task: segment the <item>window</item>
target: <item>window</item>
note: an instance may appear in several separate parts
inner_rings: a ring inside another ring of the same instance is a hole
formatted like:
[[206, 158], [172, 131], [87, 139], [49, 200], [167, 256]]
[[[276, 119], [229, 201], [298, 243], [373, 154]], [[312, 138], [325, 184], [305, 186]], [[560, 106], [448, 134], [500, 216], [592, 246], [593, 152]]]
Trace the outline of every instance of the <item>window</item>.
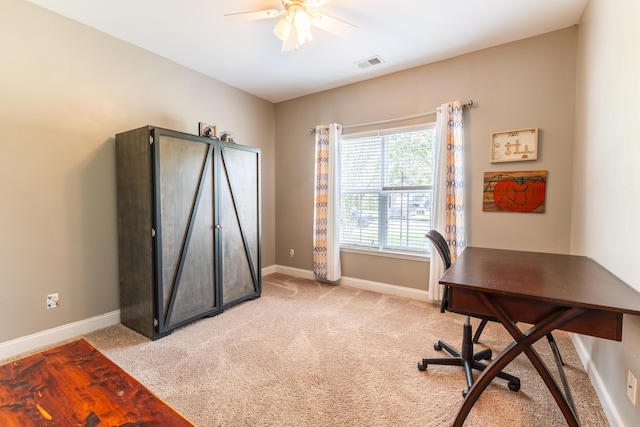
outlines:
[[435, 140], [435, 124], [429, 124], [382, 131], [343, 135], [340, 145], [341, 164], [340, 245], [344, 246], [393, 251], [428, 252], [430, 247], [425, 236], [431, 225], [431, 210]]

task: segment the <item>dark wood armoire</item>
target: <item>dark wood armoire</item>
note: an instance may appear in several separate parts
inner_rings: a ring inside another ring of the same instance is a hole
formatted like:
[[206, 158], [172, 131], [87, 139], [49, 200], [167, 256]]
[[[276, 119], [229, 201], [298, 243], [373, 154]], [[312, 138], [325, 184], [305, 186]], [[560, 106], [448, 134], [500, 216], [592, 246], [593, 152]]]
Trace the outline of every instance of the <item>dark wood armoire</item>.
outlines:
[[261, 234], [260, 149], [150, 126], [116, 134], [116, 147], [121, 323], [152, 339], [160, 338], [178, 327], [203, 317], [216, 315], [229, 306], [261, 296]]

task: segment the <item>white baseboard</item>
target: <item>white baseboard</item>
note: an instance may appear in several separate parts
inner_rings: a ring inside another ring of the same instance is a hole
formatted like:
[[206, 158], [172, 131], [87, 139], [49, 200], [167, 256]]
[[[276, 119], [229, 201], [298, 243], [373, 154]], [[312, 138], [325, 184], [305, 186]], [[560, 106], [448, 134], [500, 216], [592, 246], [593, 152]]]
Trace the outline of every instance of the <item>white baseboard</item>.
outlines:
[[625, 427], [625, 424], [617, 409], [617, 406], [609, 393], [599, 373], [592, 362], [590, 355], [580, 336], [572, 333], [571, 332], [570, 336], [579, 357], [601, 402], [603, 409], [611, 427]]
[[[380, 293], [413, 299], [424, 301], [428, 301], [428, 294], [426, 290], [422, 290], [372, 281], [348, 277], [342, 277], [340, 281], [341, 285], [359, 289], [372, 291]], [[285, 266], [275, 265], [275, 272], [290, 275], [307, 279], [314, 279], [314, 275], [312, 271]]]
[[13, 358], [24, 353], [28, 353], [41, 348], [80, 336], [87, 333], [113, 325], [120, 322], [120, 310], [116, 310], [108, 313], [46, 330], [37, 333], [12, 340], [0, 343], [0, 361], [6, 359]]
[[314, 275], [312, 271], [291, 267], [279, 265], [275, 265], [275, 272], [278, 273], [285, 274], [302, 278], [307, 279], [314, 280]]
[[[47, 347], [91, 332], [100, 329], [120, 323], [120, 310], [116, 310], [109, 313], [78, 321], [8, 341], [0, 342], [0, 361], [11, 359], [23, 354], [31, 353], [38, 349]], [[276, 272], [276, 266], [273, 265], [262, 269], [262, 276]]]
[[[64, 325], [12, 340], [0, 343], [0, 362], [45, 347], [89, 333], [93, 331], [120, 323], [120, 309], [101, 315]], [[570, 334], [578, 355], [590, 379], [599, 398], [609, 422], [612, 427], [626, 427], [599, 373], [593, 364], [589, 354], [580, 336], [575, 334]], [[427, 291], [354, 278], [344, 277], [340, 281], [341, 285], [350, 287], [419, 300], [428, 301]], [[314, 279], [313, 271], [278, 265], [272, 265], [261, 269], [262, 276], [274, 273], [280, 273], [308, 279]]]
[[[74, 338], [93, 331], [116, 324], [120, 322], [120, 310], [105, 314], [36, 333], [31, 335], [0, 343], [0, 361], [6, 359], [63, 341]], [[354, 278], [342, 277], [340, 284], [349, 287], [418, 300], [427, 301], [428, 297], [427, 291]], [[280, 273], [308, 279], [314, 279], [313, 271], [278, 265], [272, 265], [261, 269], [262, 276], [274, 273]]]
[[267, 274], [272, 274], [276, 272], [276, 266], [274, 265], [273, 265], [266, 267], [262, 268], [261, 273], [262, 276], [269, 275]]
[[[23, 354], [31, 353], [38, 349], [47, 347], [91, 332], [100, 329], [120, 323], [120, 310], [116, 310], [109, 313], [82, 320], [39, 332], [26, 336], [0, 343], [0, 361], [11, 359]], [[276, 266], [272, 265], [262, 269], [262, 276], [276, 272]]]

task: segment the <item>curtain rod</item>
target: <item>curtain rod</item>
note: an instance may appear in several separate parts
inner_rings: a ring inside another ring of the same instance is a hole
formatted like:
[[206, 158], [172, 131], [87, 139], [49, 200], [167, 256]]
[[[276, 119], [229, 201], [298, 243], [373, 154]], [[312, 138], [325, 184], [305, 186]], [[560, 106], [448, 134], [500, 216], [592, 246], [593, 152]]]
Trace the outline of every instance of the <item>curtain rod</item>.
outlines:
[[[347, 125], [342, 126], [343, 129], [347, 129], [355, 127], [361, 127], [380, 124], [384, 124], [415, 119], [432, 115], [436, 115], [437, 111], [430, 111], [432, 112], [421, 113], [409, 116], [372, 122]], [[464, 109], [473, 106], [473, 101], [469, 99], [469, 101], [461, 105]], [[312, 133], [316, 132], [315, 128], [311, 128], [308, 130]]]

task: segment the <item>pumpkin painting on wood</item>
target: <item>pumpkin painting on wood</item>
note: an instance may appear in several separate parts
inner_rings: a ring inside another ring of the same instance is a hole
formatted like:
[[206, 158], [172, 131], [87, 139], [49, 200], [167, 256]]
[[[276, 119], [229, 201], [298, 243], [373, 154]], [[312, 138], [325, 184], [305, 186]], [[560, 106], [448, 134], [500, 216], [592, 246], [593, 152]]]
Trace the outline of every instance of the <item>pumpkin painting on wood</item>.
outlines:
[[545, 209], [546, 187], [547, 171], [524, 171], [522, 172], [485, 172], [484, 176], [483, 205], [483, 211], [497, 211], [520, 212], [543, 213]]

